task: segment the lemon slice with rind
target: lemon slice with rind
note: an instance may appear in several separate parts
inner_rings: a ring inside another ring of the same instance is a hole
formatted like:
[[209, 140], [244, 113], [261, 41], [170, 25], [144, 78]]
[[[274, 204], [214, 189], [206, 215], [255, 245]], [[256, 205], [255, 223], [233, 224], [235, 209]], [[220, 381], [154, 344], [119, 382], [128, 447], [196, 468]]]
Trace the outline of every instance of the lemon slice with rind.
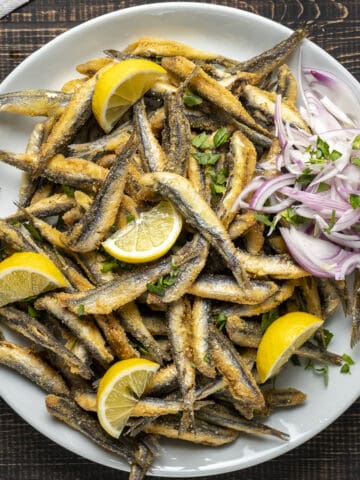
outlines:
[[127, 226], [117, 231], [102, 244], [104, 249], [111, 255], [116, 258], [125, 262], [132, 263], [141, 263], [154, 260], [166, 254], [173, 245], [181, 232], [182, 224], [182, 218], [171, 202], [164, 200], [148, 211], [142, 212], [139, 217], [130, 222]]
[[32, 252], [20, 252], [12, 255], [0, 263], [0, 306], [21, 300], [57, 288], [67, 286], [67, 282], [62, 274], [50, 259], [38, 253]]
[[160, 366], [156, 363], [142, 358], [133, 358], [120, 361], [111, 366], [100, 381], [97, 393], [97, 413], [100, 424], [108, 434], [118, 439], [134, 407], [138, 402], [147, 386], [150, 382], [153, 376]]
[[280, 317], [271, 324], [265, 332], [260, 342], [257, 353], [256, 364], [260, 382], [263, 383], [278, 373], [283, 365], [287, 362], [297, 349], [307, 341], [323, 324], [323, 320], [311, 314], [303, 312], [292, 312]]
[[130, 59], [119, 62], [110, 67], [105, 67], [102, 73], [99, 73], [99, 77], [95, 87], [92, 103], [92, 110], [97, 121], [106, 133], [110, 132], [116, 123], [129, 108], [147, 92], [160, 76], [166, 74], [166, 70], [156, 63], [145, 59]]

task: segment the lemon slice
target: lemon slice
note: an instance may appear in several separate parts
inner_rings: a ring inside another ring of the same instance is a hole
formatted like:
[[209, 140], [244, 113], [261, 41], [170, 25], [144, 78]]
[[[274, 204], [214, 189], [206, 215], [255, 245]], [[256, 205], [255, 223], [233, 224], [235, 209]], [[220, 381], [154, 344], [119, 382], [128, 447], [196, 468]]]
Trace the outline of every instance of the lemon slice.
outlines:
[[115, 124], [130, 107], [147, 92], [160, 76], [165, 74], [166, 70], [156, 63], [149, 60], [141, 59], [128, 59], [120, 62], [108, 68], [105, 68], [103, 72], [99, 74], [99, 78], [96, 84], [92, 102], [92, 110], [97, 121], [106, 133], [110, 132]]
[[275, 376], [294, 353], [296, 349], [308, 340], [323, 323], [323, 320], [311, 314], [303, 312], [292, 312], [279, 318], [272, 323], [265, 332], [261, 340], [258, 348], [256, 362], [260, 383], [263, 383], [271, 377]]
[[100, 381], [97, 393], [97, 413], [100, 424], [108, 434], [115, 438], [119, 438], [132, 410], [139, 400], [154, 374], [159, 368], [158, 364], [142, 358], [133, 358], [120, 361], [111, 366]]
[[41, 254], [33, 252], [20, 252], [12, 255], [0, 263], [0, 306], [27, 298], [55, 288], [63, 287], [67, 285], [67, 281], [51, 260]]
[[182, 225], [182, 218], [170, 202], [164, 200], [147, 212], [142, 212], [138, 218], [130, 222], [126, 227], [122, 228], [102, 243], [103, 247], [109, 254], [118, 259], [130, 263], [140, 263], [154, 260], [164, 255], [174, 244], [181, 231]]

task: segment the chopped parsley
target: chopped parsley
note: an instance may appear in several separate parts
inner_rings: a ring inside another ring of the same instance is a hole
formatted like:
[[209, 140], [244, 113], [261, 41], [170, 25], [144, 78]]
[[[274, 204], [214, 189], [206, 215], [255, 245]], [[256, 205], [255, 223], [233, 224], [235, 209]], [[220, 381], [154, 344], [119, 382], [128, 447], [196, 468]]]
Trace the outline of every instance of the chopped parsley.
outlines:
[[324, 345], [326, 349], [329, 345], [331, 341], [334, 336], [334, 334], [330, 331], [327, 329], [323, 329], [322, 331], [323, 333], [323, 335]]
[[67, 185], [62, 185], [62, 189], [63, 191], [68, 197], [73, 198], [74, 196], [75, 190], [74, 188]]
[[334, 226], [336, 219], [336, 212], [333, 208], [331, 215], [331, 218], [330, 218], [328, 227], [325, 229], [323, 230], [327, 233], [330, 233], [332, 229]]
[[226, 128], [224, 127], [220, 127], [216, 132], [213, 139], [215, 147], [218, 148], [228, 141], [230, 136], [230, 135]]
[[203, 99], [194, 93], [188, 88], [186, 88], [184, 93], [183, 100], [185, 105], [189, 107], [191, 107], [199, 105], [203, 103]]
[[193, 138], [191, 144], [195, 147], [201, 150], [205, 150], [208, 149], [213, 148], [213, 144], [210, 140], [208, 134], [207, 136], [206, 132], [203, 132]]
[[27, 306], [27, 311], [30, 316], [34, 318], [39, 318], [41, 317], [41, 313], [32, 306], [30, 305]]
[[349, 355], [344, 353], [342, 356], [342, 360], [343, 359], [345, 363], [341, 366], [340, 372], [346, 374], [351, 374], [351, 371], [350, 366], [355, 364], [355, 362]]
[[194, 152], [196, 153], [192, 153], [193, 158], [197, 160], [200, 165], [213, 165], [217, 163], [221, 156], [222, 155], [218, 153], [212, 154], [214, 153], [206, 153]]
[[203, 360], [205, 361], [203, 362], [210, 363], [210, 358], [208, 353], [207, 352], [204, 356]]
[[360, 195], [356, 194], [350, 194], [350, 198], [349, 198], [351, 206], [353, 209], [360, 208]]
[[313, 360], [308, 360], [308, 361], [305, 367], [305, 370], [312, 370], [315, 374], [323, 377], [324, 383], [326, 387], [328, 386], [329, 378], [329, 369], [328, 365], [327, 365], [320, 367], [315, 367], [312, 361]]
[[296, 226], [300, 225], [308, 221], [308, 219], [299, 215], [291, 208], [287, 208], [287, 209], [282, 212], [281, 211], [281, 216], [288, 222]]
[[355, 157], [351, 159], [351, 163], [356, 166], [359, 166], [360, 168], [360, 157]]
[[220, 331], [222, 331], [224, 328], [226, 324], [227, 320], [227, 315], [226, 315], [223, 313], [219, 313], [215, 318], [215, 324], [219, 330]]
[[329, 184], [328, 184], [324, 182], [320, 182], [318, 185], [317, 192], [318, 193], [324, 192], [329, 190], [330, 188]]
[[211, 190], [214, 195], [225, 192], [226, 187], [224, 184], [226, 183], [229, 172], [226, 168], [220, 168], [218, 172], [216, 172], [213, 168], [209, 167], [206, 169], [206, 173], [211, 177], [212, 181], [210, 185]]
[[85, 306], [82, 304], [81, 303], [78, 307], [78, 308], [77, 312], [79, 317], [84, 316], [85, 312]]
[[256, 213], [255, 212], [254, 216], [256, 220], [266, 225], [266, 226], [273, 227], [275, 226], [275, 219], [270, 219], [269, 215]]
[[129, 223], [135, 220], [135, 216], [131, 215], [127, 215], [126, 219], [127, 221], [127, 223]]
[[357, 135], [353, 141], [352, 145], [352, 149], [355, 150], [360, 149], [360, 135]]
[[308, 185], [312, 182], [315, 177], [315, 175], [310, 172], [312, 172], [310, 168], [305, 168], [302, 172], [302, 173], [296, 180], [296, 182], [301, 184]]

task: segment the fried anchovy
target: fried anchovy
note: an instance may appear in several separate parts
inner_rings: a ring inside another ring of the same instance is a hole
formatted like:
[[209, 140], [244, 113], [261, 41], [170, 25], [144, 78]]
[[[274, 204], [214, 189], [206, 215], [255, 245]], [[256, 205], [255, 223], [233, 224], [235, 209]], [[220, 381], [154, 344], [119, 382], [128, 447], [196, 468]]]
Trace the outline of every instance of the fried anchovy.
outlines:
[[193, 429], [194, 415], [195, 389], [195, 368], [193, 367], [190, 355], [190, 346], [188, 330], [188, 312], [187, 302], [183, 299], [170, 304], [167, 312], [168, 326], [168, 335], [172, 346], [174, 362], [177, 369], [181, 393], [184, 405], [184, 410], [181, 422], [181, 432]]
[[193, 360], [196, 367], [201, 373], [207, 377], [214, 378], [216, 373], [210, 353], [209, 340], [209, 324], [211, 317], [211, 302], [206, 299], [195, 297], [192, 309], [192, 320], [191, 324], [192, 328], [192, 338]]
[[22, 91], [4, 94], [0, 95], [0, 111], [4, 111], [16, 113], [24, 115], [35, 116], [58, 116], [63, 113], [65, 107], [69, 102], [71, 98], [71, 95], [59, 91], [45, 90], [25, 90], [27, 91]]
[[170, 438], [179, 439], [209, 446], [218, 446], [233, 442], [238, 437], [238, 433], [234, 430], [217, 426], [216, 427], [200, 419], [195, 419], [194, 431], [181, 431], [179, 427], [180, 419], [176, 416], [171, 415], [171, 416], [160, 417], [148, 425], [144, 427], [144, 431], [148, 433], [158, 434]]
[[[151, 397], [147, 397], [142, 399], [136, 404], [131, 412], [131, 417], [150, 417], [168, 415], [173, 415], [183, 411], [186, 407], [182, 401], [169, 399], [164, 399]], [[202, 408], [212, 402], [206, 402], [198, 401], [200, 402], [195, 402], [194, 407], [195, 410]]]
[[157, 342], [148, 330], [143, 321], [139, 310], [136, 304], [131, 302], [119, 308], [118, 312], [120, 315], [120, 322], [125, 330], [125, 331], [129, 333], [145, 347], [151, 357], [162, 366], [164, 360], [162, 352]]
[[[142, 37], [129, 45], [122, 51], [126, 54], [137, 55], [144, 57], [168, 56], [173, 57], [171, 56], [181, 55], [188, 58], [207, 61], [225, 58], [220, 55], [200, 50], [173, 40], [164, 39], [155, 37]], [[234, 61], [228, 60], [231, 62], [236, 62]]]
[[[109, 171], [87, 160], [72, 157], [66, 158], [63, 155], [59, 154], [51, 158], [44, 169], [42, 175], [52, 182], [68, 185], [72, 187], [83, 189], [96, 189], [103, 183]], [[34, 175], [37, 169], [38, 163], [35, 155], [25, 154], [17, 154], [0, 150], [0, 160], [8, 164]]]
[[[74, 199], [65, 194], [56, 194], [38, 201], [25, 209], [28, 213], [40, 218], [44, 218], [56, 215], [62, 214], [71, 208], [74, 207], [75, 203]], [[25, 212], [20, 211], [7, 217], [6, 220], [11, 222], [16, 221], [23, 221], [27, 218]]]
[[299, 266], [295, 264], [289, 255], [277, 255], [269, 256], [261, 254], [259, 255], [254, 255], [238, 249], [238, 257], [244, 268], [249, 273], [259, 277], [268, 275], [277, 279], [295, 279], [308, 276], [309, 274]]
[[221, 309], [221, 311], [227, 315], [238, 315], [241, 317], [250, 317], [262, 314], [274, 308], [292, 296], [297, 285], [295, 281], [290, 280], [280, 285], [278, 291], [273, 295], [261, 303], [257, 305], [235, 305], [227, 307]]
[[92, 320], [88, 318], [80, 318], [75, 314], [62, 307], [56, 296], [50, 295], [46, 295], [35, 301], [35, 308], [41, 310], [45, 310], [57, 318], [68, 327], [75, 336], [80, 339], [89, 351], [103, 366], [107, 367], [113, 360], [113, 356], [109, 351], [100, 332]]
[[170, 391], [175, 390], [178, 386], [178, 376], [177, 369], [175, 364], [170, 364], [165, 367], [161, 368], [155, 373], [145, 391], [146, 395], [158, 396], [162, 396], [169, 393]]
[[223, 126], [225, 124], [221, 118], [217, 118], [215, 115], [209, 114], [200, 110], [196, 110], [195, 108], [187, 109], [185, 107], [184, 112], [189, 122], [192, 129], [204, 130], [209, 131], [214, 131]]
[[314, 277], [307, 277], [299, 280], [299, 288], [301, 292], [306, 308], [307, 312], [312, 314], [321, 318], [322, 316], [322, 309], [321, 302], [316, 281]]
[[216, 393], [225, 389], [226, 387], [226, 383], [223, 377], [221, 376], [220, 376], [203, 385], [202, 386], [197, 388], [195, 392], [196, 400], [201, 400], [206, 398]]
[[97, 58], [93, 58], [86, 62], [81, 64], [76, 65], [76, 70], [81, 74], [90, 77], [94, 75], [102, 68], [110, 64], [111, 64], [115, 63], [109, 58], [103, 57], [99, 57]]
[[[248, 85], [243, 89], [242, 94], [248, 106], [261, 111], [268, 118], [274, 118], [276, 98], [276, 94], [273, 92], [268, 92], [252, 85]], [[281, 114], [281, 118], [284, 123], [288, 123], [308, 132], [310, 131], [308, 125], [301, 116], [296, 107], [292, 103], [288, 103], [286, 100], [282, 100], [280, 110]]]
[[38, 355], [34, 353], [31, 349], [22, 347], [12, 343], [4, 341], [0, 341], [0, 364], [4, 365], [16, 371], [27, 378], [47, 392], [62, 396], [69, 396], [70, 392], [61, 376], [52, 368]]
[[[52, 121], [47, 120], [42, 122], [37, 123], [33, 129], [29, 137], [25, 153], [37, 155], [39, 152], [42, 143], [50, 126], [52, 126]], [[42, 180], [37, 179], [33, 179], [29, 173], [23, 172], [19, 189], [19, 195], [18, 202], [19, 206], [26, 207], [30, 204], [32, 198], [41, 181]]]
[[322, 309], [322, 313], [321, 317], [325, 319], [325, 320], [329, 318], [337, 309], [341, 302], [340, 298], [335, 288], [329, 279], [321, 278], [317, 279], [318, 284], [318, 288], [321, 301]]
[[135, 443], [128, 438], [126, 440], [121, 438], [115, 440], [105, 433], [98, 422], [94, 417], [77, 406], [75, 402], [69, 399], [62, 398], [54, 395], [48, 395], [45, 400], [47, 409], [51, 414], [72, 428], [80, 432], [100, 446], [110, 452], [125, 458], [128, 461], [134, 461], [134, 449]]
[[145, 476], [153, 461], [154, 454], [149, 447], [140, 441], [134, 452], [135, 456], [140, 462], [143, 466], [138, 465], [136, 462], [131, 462], [130, 467], [129, 480], [142, 480]]
[[360, 338], [360, 271], [356, 268], [354, 277], [353, 294], [352, 301], [350, 307], [350, 312], [352, 320], [351, 334], [350, 345], [352, 349], [358, 342]]
[[250, 254], [255, 255], [262, 254], [265, 241], [264, 234], [264, 229], [265, 225], [261, 222], [257, 222], [251, 227], [249, 229], [244, 235], [245, 239], [246, 249]]
[[65, 146], [69, 144], [72, 139], [80, 128], [90, 117], [92, 112], [91, 107], [91, 103], [93, 94], [97, 80], [97, 75], [88, 80], [75, 91], [64, 111], [52, 129], [46, 141], [42, 146], [40, 150], [38, 165], [36, 173], [39, 174], [45, 167], [48, 161], [55, 155], [60, 152]]
[[9, 224], [4, 220], [0, 218], [0, 239], [7, 245], [17, 251], [33, 251], [38, 252], [39, 250], [32, 238], [24, 233], [17, 227]]
[[177, 173], [181, 175], [185, 174], [191, 149], [191, 131], [190, 124], [184, 112], [183, 95], [184, 90], [183, 85], [173, 93], [166, 95], [164, 100], [165, 110], [165, 123], [163, 133], [163, 144], [166, 155], [166, 170]]
[[296, 105], [297, 101], [297, 81], [295, 77], [287, 64], [284, 64], [279, 67], [278, 80], [276, 88], [276, 92], [282, 96], [287, 102], [291, 104]]
[[[263, 332], [260, 323], [254, 320], [245, 320], [236, 315], [228, 315], [225, 326], [228, 335], [232, 342], [242, 347], [258, 348]], [[302, 357], [311, 359], [322, 363], [326, 363], [336, 365], [341, 365], [342, 361], [341, 357], [320, 347], [309, 342], [307, 342], [295, 350], [296, 354]]]
[[210, 332], [211, 350], [211, 354], [217, 369], [222, 373], [231, 393], [234, 398], [251, 404], [255, 408], [261, 408], [264, 404], [264, 400], [262, 394], [257, 385], [251, 373], [231, 342], [220, 332], [212, 325]]
[[147, 298], [147, 303], [152, 304], [160, 302], [167, 304], [182, 298], [189, 289], [205, 266], [209, 249], [209, 245], [206, 239], [197, 233], [191, 242], [194, 253], [194, 257], [192, 258], [186, 263], [178, 268], [178, 272], [175, 278], [175, 283], [167, 288], [166, 288], [164, 296], [160, 297], [154, 294], [149, 294]]
[[265, 401], [269, 408], [274, 408], [291, 407], [303, 404], [307, 398], [306, 394], [294, 388], [285, 388], [283, 389], [269, 389], [264, 392]]
[[77, 262], [90, 280], [96, 285], [102, 285], [108, 282], [115, 280], [116, 274], [110, 270], [104, 273], [103, 269], [106, 258], [103, 254], [98, 251], [74, 254]]
[[23, 214], [27, 217], [30, 222], [38, 231], [41, 237], [47, 240], [49, 244], [55, 247], [63, 250], [67, 250], [66, 246], [62, 240], [61, 232], [51, 225], [43, 220], [40, 219], [31, 214], [27, 209], [20, 208]]
[[225, 191], [218, 210], [217, 214], [227, 230], [236, 215], [237, 214], [231, 210], [236, 200], [243, 189], [250, 181], [254, 174], [257, 156], [255, 148], [252, 143], [243, 133], [236, 131], [232, 136], [230, 142], [230, 150], [231, 154], [230, 159], [231, 165], [229, 170], [230, 172], [227, 182]]
[[161, 171], [165, 169], [166, 162], [167, 160], [164, 152], [153, 132], [149, 121], [146, 114], [144, 99], [140, 99], [133, 107], [134, 113], [134, 118], [135, 130], [139, 140], [139, 149], [145, 171]]
[[69, 294], [58, 294], [58, 297], [62, 304], [77, 314], [80, 305], [83, 305], [84, 314], [107, 314], [134, 300], [146, 291], [148, 283], [156, 281], [159, 277], [167, 275], [170, 273], [174, 264], [180, 266], [191, 259], [194, 253], [190, 251], [188, 255], [188, 245], [186, 245], [171, 257], [166, 257], [157, 262], [145, 267], [143, 266], [120, 275], [113, 281], [91, 290], [84, 292]]
[[3, 332], [1, 328], [0, 329], [0, 341], [2, 341], [6, 340]]
[[75, 401], [83, 410], [92, 412], [96, 412], [97, 410], [97, 403], [96, 394], [97, 393], [92, 390], [85, 391], [80, 389], [80, 390], [75, 389], [72, 393], [73, 393], [73, 397]]
[[276, 429], [253, 420], [248, 420], [238, 415], [236, 411], [233, 411], [223, 405], [216, 404], [214, 405], [205, 407], [198, 412], [197, 411], [196, 417], [206, 421], [212, 424], [236, 430], [237, 431], [251, 434], [270, 435], [285, 440], [289, 440], [289, 435]]
[[147, 314], [142, 316], [143, 321], [146, 327], [152, 335], [167, 335], [167, 324], [165, 318], [164, 318], [159, 315], [149, 315]]
[[273, 295], [278, 291], [278, 287], [274, 282], [264, 281], [249, 280], [245, 285], [241, 287], [234, 281], [232, 277], [223, 275], [213, 275], [203, 274], [193, 283], [188, 292], [193, 295], [205, 298], [242, 304], [252, 304], [256, 305], [264, 301]]
[[[227, 89], [218, 82], [205, 73], [199, 66], [189, 82], [190, 87], [203, 98], [205, 98], [221, 109], [232, 116], [237, 120], [243, 123], [247, 126], [264, 135], [269, 137], [269, 133], [255, 122], [254, 120], [245, 109], [239, 100]], [[194, 63], [187, 59], [181, 56], [175, 57], [166, 57], [162, 59], [162, 66], [169, 71], [184, 80], [189, 77], [196, 67]]]
[[118, 318], [111, 314], [106, 315], [95, 315], [95, 320], [112, 350], [117, 357], [122, 360], [130, 358], [139, 357], [139, 353], [132, 345], [127, 337], [126, 333], [124, 329], [120, 323]]
[[242, 262], [238, 259], [237, 251], [224, 227], [201, 195], [195, 191], [190, 182], [182, 176], [168, 172], [157, 172], [144, 175], [141, 180], [143, 185], [151, 188], [171, 200], [179, 211], [191, 226], [197, 229], [220, 254], [224, 259], [229, 267], [232, 271], [240, 286], [242, 286], [246, 277], [243, 271]]
[[268, 409], [265, 404], [265, 400], [261, 406], [256, 406], [251, 402], [245, 399], [239, 400], [234, 398], [230, 392], [226, 389], [223, 390], [215, 393], [214, 397], [222, 402], [229, 404], [239, 412], [242, 416], [248, 420], [253, 419], [255, 415], [263, 415], [263, 413], [268, 414]]
[[247, 231], [256, 223], [256, 219], [252, 212], [247, 212], [240, 215], [236, 215], [234, 219], [230, 225], [228, 231], [231, 239], [234, 240], [241, 236]]
[[88, 252], [96, 249], [109, 232], [116, 218], [117, 212], [122, 199], [125, 185], [127, 170], [129, 162], [135, 150], [133, 142], [130, 141], [121, 152], [111, 169], [104, 183], [100, 189], [91, 205], [82, 218], [73, 228], [69, 235], [63, 235], [64, 243], [72, 250], [78, 252]]
[[85, 378], [91, 378], [92, 373], [88, 366], [86, 365], [69, 350], [63, 346], [61, 342], [51, 333], [51, 331], [36, 319], [25, 313], [10, 306], [0, 308], [0, 320], [7, 325], [10, 329], [14, 330], [35, 343], [53, 352], [60, 357], [69, 365], [74, 367], [79, 374]]
[[242, 71], [254, 73], [256, 75], [255, 79], [257, 84], [270, 73], [274, 71], [279, 65], [283, 64], [286, 58], [291, 54], [301, 41], [309, 32], [309, 27], [302, 28], [298, 28], [293, 34], [263, 53], [246, 61], [238, 63], [239, 64], [227, 70], [230, 72]]

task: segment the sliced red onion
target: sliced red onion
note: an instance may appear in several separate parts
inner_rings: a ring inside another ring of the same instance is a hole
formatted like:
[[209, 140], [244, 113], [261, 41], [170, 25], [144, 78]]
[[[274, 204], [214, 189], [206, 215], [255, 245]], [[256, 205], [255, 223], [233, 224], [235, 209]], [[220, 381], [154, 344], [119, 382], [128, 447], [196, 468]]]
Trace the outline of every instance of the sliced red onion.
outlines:
[[355, 123], [336, 105], [326, 96], [325, 96], [321, 98], [320, 97], [320, 101], [325, 108], [338, 120], [343, 124], [347, 126], [354, 127]]
[[307, 80], [313, 80], [311, 85], [313, 89], [315, 88], [319, 95], [323, 97], [327, 96], [333, 104], [346, 115], [351, 118], [353, 123], [359, 125], [360, 115], [360, 100], [354, 92], [354, 89], [343, 80], [341, 80], [331, 72], [316, 68], [303, 67], [302, 70]]
[[330, 214], [332, 210], [344, 212], [348, 209], [348, 204], [344, 203], [346, 202], [335, 201], [328, 198], [321, 198], [321, 203], [319, 200], [319, 194], [314, 194], [302, 191], [297, 190], [294, 188], [286, 187], [282, 187], [280, 192], [302, 203], [303, 205], [311, 208], [318, 212], [330, 210]]
[[342, 248], [329, 241], [318, 238], [308, 235], [299, 229], [292, 227], [279, 229], [289, 251], [298, 264], [311, 274], [317, 277], [327, 278], [331, 278], [335, 276], [335, 272], [345, 253]]
[[340, 129], [341, 126], [336, 120], [325, 108], [314, 94], [310, 90], [305, 90], [304, 94], [307, 100], [308, 108], [308, 112], [310, 115], [310, 125], [313, 131], [320, 135], [324, 132], [331, 130]]
[[337, 280], [341, 280], [345, 279], [346, 276], [351, 274], [356, 268], [359, 268], [360, 264], [360, 254], [356, 253], [349, 252], [345, 258], [344, 254], [342, 261], [338, 263], [338, 264], [335, 270], [335, 279]]
[[[289, 174], [280, 175], [276, 177], [266, 181], [259, 187], [253, 196], [249, 204], [249, 208], [256, 210], [262, 210], [266, 201], [267, 201], [272, 194], [279, 190], [283, 187], [294, 184], [294, 181], [296, 177], [295, 175], [289, 173]], [[273, 209], [273, 213], [276, 213], [281, 210], [274, 211]]]
[[258, 189], [266, 180], [264, 177], [260, 176], [254, 178], [242, 191], [234, 203], [231, 209], [232, 212], [236, 212], [241, 208], [249, 208], [249, 204], [246, 200], [250, 193], [252, 193]]
[[331, 230], [331, 232], [340, 232], [352, 227], [352, 226], [360, 220], [360, 209], [356, 209], [350, 208], [350, 209], [343, 213], [339, 219], [334, 225]]

